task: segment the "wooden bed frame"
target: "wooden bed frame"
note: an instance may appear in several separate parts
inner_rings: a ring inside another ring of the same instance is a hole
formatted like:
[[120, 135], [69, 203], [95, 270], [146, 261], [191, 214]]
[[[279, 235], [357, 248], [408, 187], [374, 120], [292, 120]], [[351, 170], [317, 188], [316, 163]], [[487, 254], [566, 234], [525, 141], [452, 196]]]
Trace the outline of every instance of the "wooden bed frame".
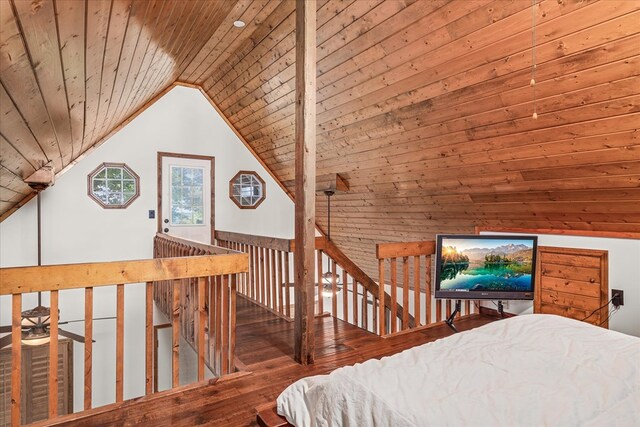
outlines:
[[[592, 250], [539, 246], [537, 254], [537, 274], [534, 295], [534, 312], [554, 314], [572, 318], [608, 328], [607, 316], [608, 306], [589, 316], [593, 312], [608, 301], [608, 252], [604, 250]], [[283, 417], [277, 414], [277, 404], [273, 403], [257, 408], [257, 423], [262, 427], [276, 427], [293, 426]], [[481, 307], [480, 313], [492, 315], [498, 314], [493, 310]]]

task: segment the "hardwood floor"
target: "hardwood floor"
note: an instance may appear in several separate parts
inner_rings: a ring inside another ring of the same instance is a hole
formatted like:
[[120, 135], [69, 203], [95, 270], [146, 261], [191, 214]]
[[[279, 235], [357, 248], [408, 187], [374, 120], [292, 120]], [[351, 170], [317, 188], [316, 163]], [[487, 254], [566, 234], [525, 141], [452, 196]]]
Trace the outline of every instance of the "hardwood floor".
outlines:
[[[256, 425], [256, 407], [272, 403], [287, 386], [302, 377], [327, 373], [339, 367], [393, 354], [408, 348], [451, 335], [452, 331], [444, 324], [388, 338], [382, 338], [330, 316], [316, 318], [316, 364], [306, 367], [293, 362], [293, 323], [280, 318], [242, 298], [237, 299], [237, 358], [246, 370], [220, 380], [191, 385], [125, 402], [94, 409], [81, 414], [73, 414], [50, 421], [45, 425], [85, 425], [96, 426], [119, 425], [188, 426], [200, 425], [231, 426]], [[494, 317], [482, 315], [473, 315], [455, 321], [459, 330], [467, 330], [495, 321]]]

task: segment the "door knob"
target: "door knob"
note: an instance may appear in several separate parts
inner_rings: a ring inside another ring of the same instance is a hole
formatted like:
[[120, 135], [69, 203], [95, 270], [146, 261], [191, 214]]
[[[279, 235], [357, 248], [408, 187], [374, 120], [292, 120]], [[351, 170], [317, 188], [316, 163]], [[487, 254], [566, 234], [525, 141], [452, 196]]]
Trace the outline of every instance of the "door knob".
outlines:
[[168, 219], [164, 219], [164, 223], [169, 223], [169, 220]]
[[164, 228], [164, 232], [167, 233], [168, 233], [169, 229], [168, 228]]

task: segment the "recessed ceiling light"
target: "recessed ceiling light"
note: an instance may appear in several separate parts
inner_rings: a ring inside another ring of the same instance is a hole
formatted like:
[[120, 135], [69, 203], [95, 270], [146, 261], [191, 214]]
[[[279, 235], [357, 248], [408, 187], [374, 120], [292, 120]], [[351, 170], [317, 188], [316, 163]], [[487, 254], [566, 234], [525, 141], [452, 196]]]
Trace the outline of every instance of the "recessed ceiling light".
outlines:
[[244, 27], [246, 25], [244, 21], [239, 20], [235, 20], [233, 24], [235, 27], [240, 28]]

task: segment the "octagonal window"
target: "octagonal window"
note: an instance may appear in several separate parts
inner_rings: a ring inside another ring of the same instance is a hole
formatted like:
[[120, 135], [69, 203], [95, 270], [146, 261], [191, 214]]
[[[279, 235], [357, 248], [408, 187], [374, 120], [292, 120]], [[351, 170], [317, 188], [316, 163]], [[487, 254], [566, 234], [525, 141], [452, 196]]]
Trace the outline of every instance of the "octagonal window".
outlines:
[[103, 163], [88, 176], [88, 193], [91, 198], [104, 208], [127, 208], [139, 195], [139, 176], [129, 168], [126, 164], [120, 163]]
[[230, 182], [230, 198], [235, 202], [237, 206], [243, 209], [255, 209], [265, 199], [266, 193], [265, 182], [255, 171], [239, 171]]

